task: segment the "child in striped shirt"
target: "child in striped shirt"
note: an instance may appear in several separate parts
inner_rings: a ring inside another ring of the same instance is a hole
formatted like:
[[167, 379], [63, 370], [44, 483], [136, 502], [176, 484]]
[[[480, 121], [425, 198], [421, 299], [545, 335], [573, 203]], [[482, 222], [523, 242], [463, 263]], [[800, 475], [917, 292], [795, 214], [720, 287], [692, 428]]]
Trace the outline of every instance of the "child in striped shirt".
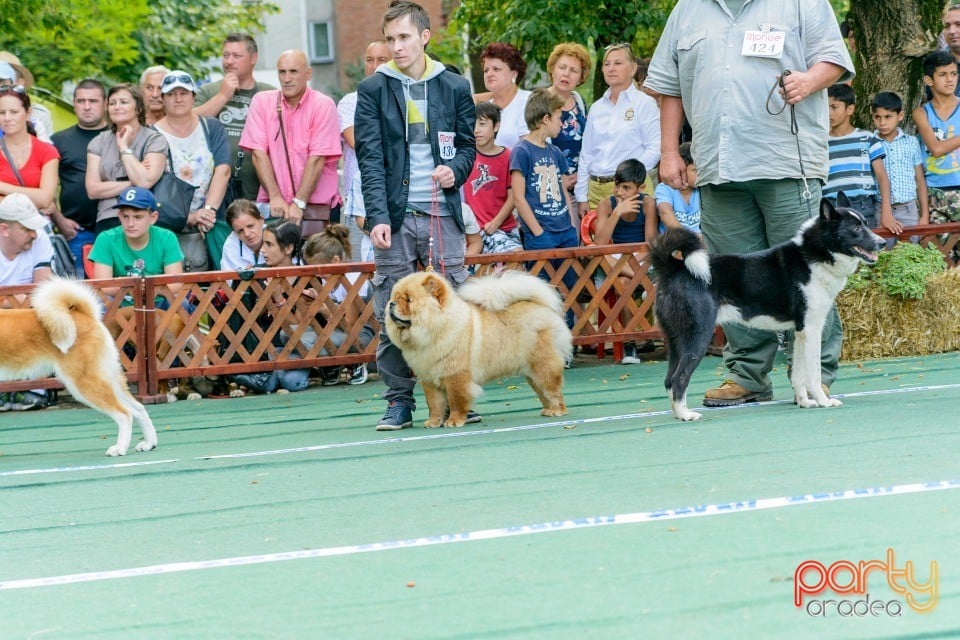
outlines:
[[855, 106], [855, 93], [849, 85], [838, 83], [828, 88], [830, 132], [829, 136], [829, 175], [822, 196], [835, 201], [839, 193], [843, 192], [850, 201], [850, 206], [861, 214], [869, 226], [878, 227], [878, 214], [881, 219], [892, 215], [889, 179], [884, 164], [885, 150], [880, 140], [874, 134], [854, 127], [851, 122]]

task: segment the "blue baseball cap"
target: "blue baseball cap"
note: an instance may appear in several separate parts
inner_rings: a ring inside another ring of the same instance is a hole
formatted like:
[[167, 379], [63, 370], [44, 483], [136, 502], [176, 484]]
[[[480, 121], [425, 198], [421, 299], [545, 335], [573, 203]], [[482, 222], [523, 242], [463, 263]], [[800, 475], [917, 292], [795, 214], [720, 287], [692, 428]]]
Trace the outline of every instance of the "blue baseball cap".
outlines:
[[153, 211], [157, 211], [157, 203], [153, 194], [150, 190], [140, 187], [129, 187], [120, 193], [115, 208], [119, 208], [123, 207]]

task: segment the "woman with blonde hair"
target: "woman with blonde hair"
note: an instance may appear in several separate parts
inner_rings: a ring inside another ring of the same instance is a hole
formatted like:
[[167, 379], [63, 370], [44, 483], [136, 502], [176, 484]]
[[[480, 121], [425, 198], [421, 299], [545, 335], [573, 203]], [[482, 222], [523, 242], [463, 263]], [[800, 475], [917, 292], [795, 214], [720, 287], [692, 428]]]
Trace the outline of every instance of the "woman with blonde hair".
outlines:
[[552, 139], [552, 144], [562, 151], [568, 163], [568, 169], [566, 185], [571, 191], [576, 179], [583, 134], [586, 123], [587, 112], [583, 99], [575, 89], [581, 85], [590, 77], [591, 63], [589, 53], [585, 47], [577, 43], [567, 42], [556, 45], [548, 58], [546, 69], [552, 80], [551, 90], [563, 100], [560, 133]]
[[637, 59], [629, 43], [618, 43], [605, 47], [603, 55], [602, 70], [608, 89], [591, 106], [583, 136], [575, 193], [581, 215], [597, 207], [600, 201], [613, 195], [615, 172], [620, 163], [631, 158], [640, 160], [648, 173], [652, 173], [660, 158], [660, 132], [659, 111], [655, 99], [637, 89], [633, 76], [637, 69]]

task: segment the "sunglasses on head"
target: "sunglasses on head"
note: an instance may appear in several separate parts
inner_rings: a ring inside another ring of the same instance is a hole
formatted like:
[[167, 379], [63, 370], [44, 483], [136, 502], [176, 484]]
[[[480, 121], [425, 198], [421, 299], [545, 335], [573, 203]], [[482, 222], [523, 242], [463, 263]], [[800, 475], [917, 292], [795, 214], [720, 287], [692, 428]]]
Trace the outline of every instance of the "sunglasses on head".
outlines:
[[610, 44], [604, 48], [604, 52], [607, 52], [618, 49], [631, 49], [632, 45], [630, 43], [622, 42], [620, 43]]
[[166, 75], [163, 79], [161, 84], [162, 88], [168, 86], [177, 82], [185, 83], [192, 86], [193, 82], [192, 78], [186, 74], [179, 74], [175, 75]]
[[21, 95], [26, 94], [26, 89], [19, 85], [4, 85], [0, 87], [0, 94], [9, 92], [13, 92]]

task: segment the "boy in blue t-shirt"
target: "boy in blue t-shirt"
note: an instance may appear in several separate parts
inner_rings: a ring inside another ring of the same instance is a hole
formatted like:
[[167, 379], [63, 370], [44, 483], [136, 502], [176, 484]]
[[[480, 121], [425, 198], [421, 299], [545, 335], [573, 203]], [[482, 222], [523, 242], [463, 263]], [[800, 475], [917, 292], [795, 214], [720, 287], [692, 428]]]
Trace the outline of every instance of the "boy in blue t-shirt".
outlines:
[[883, 162], [886, 152], [879, 138], [872, 133], [853, 127], [851, 120], [855, 107], [855, 92], [849, 85], [838, 83], [828, 88], [830, 130], [828, 143], [829, 151], [829, 175], [823, 190], [823, 196], [835, 202], [838, 194], [842, 191], [850, 202], [850, 207], [862, 215], [869, 226], [876, 228], [880, 219], [892, 218], [890, 187], [890, 182]]
[[[579, 236], [572, 222], [572, 209], [569, 193], [562, 182], [569, 166], [562, 151], [546, 140], [558, 136], [561, 126], [562, 99], [545, 88], [537, 88], [529, 95], [524, 114], [529, 131], [511, 151], [510, 164], [511, 186], [522, 232], [523, 248], [529, 250], [574, 247], [579, 246]], [[563, 272], [562, 280], [569, 291], [576, 285], [577, 275], [571, 268]], [[572, 328], [574, 321], [573, 311], [568, 310], [566, 316], [567, 325]], [[560, 268], [563, 260], [550, 260], [554, 268]], [[573, 366], [572, 357], [566, 364], [567, 369]], [[548, 279], [546, 273], [540, 273], [541, 278]]]
[[541, 88], [533, 91], [529, 97], [525, 109], [525, 119], [530, 131], [512, 150], [510, 160], [511, 184], [523, 234], [523, 245], [526, 250], [572, 247], [579, 246], [579, 237], [572, 223], [569, 195], [562, 181], [569, 165], [562, 152], [547, 140], [558, 135], [561, 123], [562, 100], [547, 89]]
[[700, 235], [701, 202], [699, 189], [695, 187], [697, 176], [697, 172], [690, 149], [691, 143], [685, 142], [679, 146], [680, 157], [685, 162], [686, 187], [675, 189], [664, 183], [657, 184], [654, 195], [660, 221], [659, 230], [662, 234], [668, 227], [684, 227]]

